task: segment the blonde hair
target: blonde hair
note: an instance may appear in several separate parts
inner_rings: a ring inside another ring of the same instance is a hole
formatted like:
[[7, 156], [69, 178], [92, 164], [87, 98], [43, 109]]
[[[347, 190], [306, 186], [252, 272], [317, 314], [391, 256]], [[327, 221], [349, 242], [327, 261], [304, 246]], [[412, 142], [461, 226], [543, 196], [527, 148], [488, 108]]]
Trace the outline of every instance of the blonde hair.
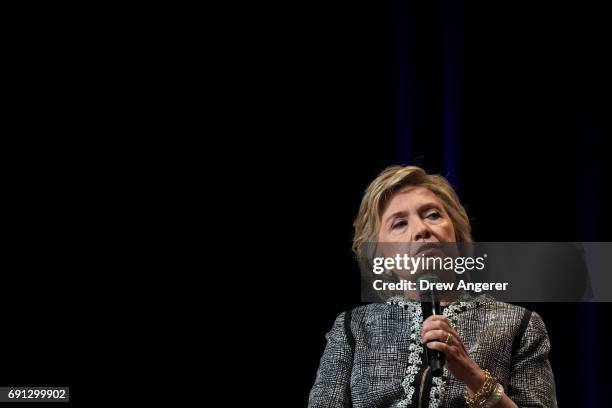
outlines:
[[361, 256], [363, 244], [367, 242], [376, 242], [378, 235], [383, 210], [390, 199], [396, 192], [407, 186], [422, 186], [433, 192], [442, 202], [453, 224], [457, 242], [472, 243], [470, 222], [465, 209], [461, 204], [455, 191], [447, 180], [443, 176], [427, 174], [422, 168], [415, 166], [396, 166], [385, 168], [368, 186], [363, 196], [357, 217], [354, 222], [355, 231], [352, 248], [357, 256]]

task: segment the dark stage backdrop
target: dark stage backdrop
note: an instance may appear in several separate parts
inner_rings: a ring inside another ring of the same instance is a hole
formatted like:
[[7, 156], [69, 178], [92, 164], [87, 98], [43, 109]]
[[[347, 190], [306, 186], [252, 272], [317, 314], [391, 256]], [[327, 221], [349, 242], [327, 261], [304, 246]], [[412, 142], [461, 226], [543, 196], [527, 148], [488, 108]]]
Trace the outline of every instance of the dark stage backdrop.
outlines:
[[[281, 149], [265, 178], [283, 172], [292, 176], [275, 179], [269, 191], [274, 195], [275, 238], [291, 238], [291, 243], [275, 243], [287, 268], [281, 275], [296, 286], [290, 292], [279, 284], [273, 304], [258, 311], [263, 315], [275, 315], [283, 324], [283, 341], [273, 342], [275, 358], [281, 360], [283, 379], [269, 385], [287, 398], [287, 406], [305, 405], [325, 343], [324, 336], [339, 313], [360, 304], [359, 273], [350, 251], [353, 221], [364, 189], [380, 170], [391, 164], [418, 164], [431, 172], [445, 174], [457, 189], [472, 221], [474, 238], [479, 241], [610, 241], [609, 159], [602, 140], [609, 134], [608, 71], [604, 64], [608, 40], [603, 10], [580, 2], [510, 5], [452, 1], [416, 5], [397, 1], [362, 4], [309, 4], [283, 20], [281, 32], [265, 36], [274, 41], [259, 55], [273, 55], [276, 67], [263, 76], [277, 84], [272, 91], [264, 85], [254, 86], [274, 99], [267, 116], [274, 124], [270, 132], [284, 137], [270, 146]], [[611, 304], [536, 304], [525, 305], [541, 314], [548, 328], [552, 345], [551, 356], [560, 406], [604, 406], [607, 400], [600, 385], [610, 383], [609, 321]], [[253, 331], [261, 327], [261, 322], [253, 322]], [[279, 311], [278, 302], [287, 305]]]
[[[90, 385], [94, 401], [104, 386], [120, 377], [143, 378], [131, 366], [158, 378], [140, 390], [163, 390], [181, 374], [198, 382], [195, 388], [176, 387], [177, 392], [208, 400], [199, 390], [212, 376], [232, 388], [230, 393], [213, 390], [224, 406], [235, 397], [264, 398], [285, 407], [305, 406], [332, 321], [339, 313], [360, 304], [360, 277], [351, 251], [352, 223], [365, 187], [382, 169], [393, 164], [415, 164], [450, 178], [472, 218], [474, 238], [480, 241], [611, 241], [608, 149], [602, 144], [609, 134], [609, 18], [603, 7], [576, 1], [508, 3], [464, 1], [311, 2], [228, 4], [227, 22], [212, 12], [146, 7], [97, 9], [91, 12], [69, 6], [29, 7], [19, 15], [7, 12], [6, 67], [13, 69], [4, 82], [15, 88], [9, 99], [3, 161], [7, 263], [0, 306], [4, 313], [0, 385], [73, 385], [75, 402]], [[610, 403], [602, 385], [610, 384], [610, 304], [531, 304], [547, 324], [552, 344], [551, 356], [560, 407], [600, 407]], [[232, 262], [244, 245], [256, 248], [249, 267], [216, 266], [218, 247], [230, 247]], [[206, 359], [201, 363], [187, 353], [185, 327], [205, 333], [196, 351]], [[240, 286], [249, 283], [247, 296], [234, 295], [235, 288], [210, 283], [210, 276]], [[211, 321], [217, 318], [240, 331], [230, 336]], [[210, 292], [221, 295], [222, 301], [203, 309]], [[225, 372], [208, 368], [214, 357], [221, 357]], [[229, 351], [206, 345], [209, 339], [222, 341]], [[195, 267], [180, 264], [195, 252]], [[161, 368], [164, 359], [186, 368]], [[217, 222], [226, 236], [211, 232]], [[242, 389], [261, 381], [254, 393]], [[182, 247], [178, 256], [164, 245]], [[166, 255], [170, 268], [157, 261]], [[143, 342], [129, 336], [143, 332]], [[216, 202], [224, 211], [210, 210]], [[246, 363], [243, 354], [258, 360]]]

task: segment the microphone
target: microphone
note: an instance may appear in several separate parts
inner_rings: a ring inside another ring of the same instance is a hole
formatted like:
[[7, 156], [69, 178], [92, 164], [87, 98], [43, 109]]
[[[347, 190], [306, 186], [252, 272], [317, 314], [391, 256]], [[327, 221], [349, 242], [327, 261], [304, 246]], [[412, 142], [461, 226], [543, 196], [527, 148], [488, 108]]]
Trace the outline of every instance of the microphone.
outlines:
[[[419, 291], [420, 300], [423, 312], [423, 319], [425, 319], [432, 315], [437, 315], [441, 314], [440, 304], [437, 291], [434, 289]], [[445, 362], [445, 356], [442, 352], [425, 347], [427, 354], [428, 363], [433, 377], [438, 377], [442, 376]], [[426, 273], [418, 278], [417, 283], [420, 287], [420, 281], [425, 280], [431, 283], [435, 283], [439, 281], [438, 276], [432, 273]]]

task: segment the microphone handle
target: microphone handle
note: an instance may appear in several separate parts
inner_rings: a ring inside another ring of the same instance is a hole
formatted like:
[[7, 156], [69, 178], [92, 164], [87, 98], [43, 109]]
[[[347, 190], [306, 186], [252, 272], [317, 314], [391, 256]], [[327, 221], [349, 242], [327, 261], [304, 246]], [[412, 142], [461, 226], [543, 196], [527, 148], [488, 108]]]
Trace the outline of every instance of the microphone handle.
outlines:
[[[445, 354], [439, 351], [427, 348], [427, 354], [429, 366], [433, 377], [438, 377], [442, 376], [443, 372], [443, 368], [445, 363]], [[431, 290], [431, 313], [436, 315], [441, 314], [440, 305], [435, 290]]]

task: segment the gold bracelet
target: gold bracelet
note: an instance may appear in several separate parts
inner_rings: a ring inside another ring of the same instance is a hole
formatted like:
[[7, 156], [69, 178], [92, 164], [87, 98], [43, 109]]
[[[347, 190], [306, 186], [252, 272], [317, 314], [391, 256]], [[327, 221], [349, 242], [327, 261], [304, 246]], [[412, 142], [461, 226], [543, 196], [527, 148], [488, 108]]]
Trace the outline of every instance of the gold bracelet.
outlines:
[[482, 407], [485, 408], [491, 408], [495, 406], [502, 398], [504, 394], [504, 389], [502, 385], [498, 383], [497, 382], [493, 392], [492, 393], [486, 401], [486, 404]]
[[470, 408], [476, 408], [483, 407], [489, 397], [493, 392], [495, 390], [496, 382], [488, 370], [484, 370], [485, 374], [485, 380], [483, 385], [480, 390], [471, 397], [470, 398], [466, 390], [464, 397], [467, 403]]

